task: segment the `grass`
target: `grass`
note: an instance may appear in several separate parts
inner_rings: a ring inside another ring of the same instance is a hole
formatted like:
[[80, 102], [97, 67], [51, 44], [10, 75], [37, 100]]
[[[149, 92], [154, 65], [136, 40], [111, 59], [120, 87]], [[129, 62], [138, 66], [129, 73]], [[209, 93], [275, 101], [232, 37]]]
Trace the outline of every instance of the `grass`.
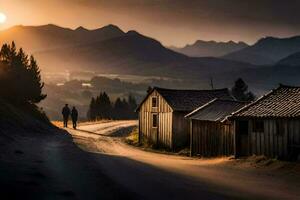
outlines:
[[0, 124], [2, 128], [21, 128], [34, 129], [38, 129], [42, 127], [46, 127], [46, 126], [50, 127], [50, 123], [45, 113], [36, 106], [31, 104], [18, 105], [13, 105], [5, 101], [0, 99], [0, 114], [1, 112], [0, 118], [1, 124]]
[[125, 138], [125, 142], [130, 145], [136, 146], [140, 146], [139, 142], [139, 138], [138, 134], [139, 136], [138, 132], [138, 128], [134, 128], [130, 134]]
[[177, 152], [173, 152], [169, 149], [161, 147], [158, 147], [154, 144], [149, 141], [145, 138], [144, 137], [141, 143], [139, 143], [139, 140], [138, 127], [135, 127], [127, 137], [125, 137], [124, 141], [128, 144], [133, 146], [138, 147], [145, 151], [152, 152], [169, 155], [176, 155], [185, 156], [189, 156], [189, 150], [188, 148], [182, 149], [181, 150]]

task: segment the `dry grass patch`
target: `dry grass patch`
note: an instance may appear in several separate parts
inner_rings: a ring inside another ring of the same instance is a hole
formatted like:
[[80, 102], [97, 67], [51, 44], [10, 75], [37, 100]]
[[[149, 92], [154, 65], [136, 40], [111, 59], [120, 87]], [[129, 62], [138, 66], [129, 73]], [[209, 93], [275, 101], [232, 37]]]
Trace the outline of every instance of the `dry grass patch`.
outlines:
[[125, 142], [130, 145], [139, 146], [139, 138], [138, 129], [137, 127], [133, 129], [129, 135], [125, 138]]

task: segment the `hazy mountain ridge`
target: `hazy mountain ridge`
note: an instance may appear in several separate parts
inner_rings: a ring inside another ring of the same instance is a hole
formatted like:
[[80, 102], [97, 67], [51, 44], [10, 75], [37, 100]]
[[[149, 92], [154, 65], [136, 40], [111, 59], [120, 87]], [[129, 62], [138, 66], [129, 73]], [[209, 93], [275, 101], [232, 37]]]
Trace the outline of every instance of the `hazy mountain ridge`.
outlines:
[[280, 65], [296, 66], [300, 66], [300, 52], [297, 52], [282, 59], [277, 63]]
[[[282, 73], [283, 77], [279, 80], [289, 80], [290, 73], [280, 65], [272, 67], [268, 66], [258, 66], [238, 61], [234, 61], [222, 58], [204, 57], [190, 57], [166, 48], [158, 41], [134, 31], [123, 32], [117, 26], [111, 25], [95, 30], [88, 30], [80, 26], [76, 30], [67, 29], [52, 25], [46, 25], [37, 27], [21, 27], [22, 32], [15, 31], [20, 27], [13, 28], [18, 36], [26, 30], [30, 37], [30, 42], [34, 44], [36, 40], [47, 40], [37, 46], [39, 50], [34, 53], [43, 71], [48, 71], [61, 72], [66, 70], [73, 71], [91, 71], [99, 73], [108, 73], [151, 76], [170, 77], [189, 80], [197, 80], [207, 85], [211, 76], [214, 80], [216, 85], [225, 86], [241, 75], [247, 79], [247, 73], [253, 74], [248, 80], [253, 83], [261, 77], [260, 73], [267, 75], [271, 81], [272, 76], [277, 77]], [[254, 45], [235, 52], [253, 51], [252, 55], [256, 58], [259, 56], [266, 62], [265, 49], [272, 49], [268, 54], [272, 61], [273, 54], [282, 56], [299, 48], [295, 43], [300, 42], [299, 37], [280, 39], [268, 37], [260, 40]], [[47, 46], [49, 37], [57, 39], [51, 45]], [[238, 60], [247, 60], [241, 56]], [[34, 49], [25, 48], [26, 52]], [[2, 31], [0, 37], [5, 33]], [[72, 35], [71, 40], [68, 35]], [[22, 46], [21, 44], [17, 43], [18, 46]], [[14, 35], [9, 36], [14, 38]], [[245, 54], [246, 57], [250, 54]], [[281, 48], [274, 48], [278, 46]]]
[[249, 45], [243, 42], [232, 42], [234, 41], [223, 42], [209, 41], [197, 40], [196, 42], [190, 45], [187, 45], [181, 48], [175, 47], [171, 47], [171, 49], [175, 51], [189, 56], [196, 57], [220, 57], [230, 53], [236, 51], [240, 50], [249, 46]]
[[48, 69], [55, 66], [56, 69], [60, 69], [64, 68], [70, 70], [77, 69], [92, 70], [102, 73], [137, 74], [138, 75], [167, 75], [173, 77], [201, 77], [230, 70], [239, 70], [243, 68], [256, 67], [249, 64], [217, 58], [193, 58], [173, 51], [164, 47], [161, 43], [154, 39], [142, 35], [135, 31], [130, 31], [121, 36], [97, 42], [52, 50], [48, 51], [39, 52], [35, 54], [42, 66]]
[[92, 30], [88, 30], [82, 27], [78, 27], [78, 28], [74, 30], [67, 28], [60, 27], [52, 24], [47, 25], [37, 26], [15, 26], [11, 28], [6, 30], [0, 31], [0, 44], [7, 43], [14, 41], [20, 46], [30, 53], [52, 49], [71, 46], [89, 43], [97, 41], [101, 41], [126, 34], [116, 26], [112, 25], [104, 26], [104, 27]]
[[258, 65], [269, 65], [276, 64], [280, 60], [292, 54], [300, 51], [300, 36], [293, 36], [295, 37], [285, 38], [266, 37], [259, 40], [253, 45], [245, 48], [241, 50], [223, 56], [223, 58], [233, 60], [239, 61], [246, 62]]

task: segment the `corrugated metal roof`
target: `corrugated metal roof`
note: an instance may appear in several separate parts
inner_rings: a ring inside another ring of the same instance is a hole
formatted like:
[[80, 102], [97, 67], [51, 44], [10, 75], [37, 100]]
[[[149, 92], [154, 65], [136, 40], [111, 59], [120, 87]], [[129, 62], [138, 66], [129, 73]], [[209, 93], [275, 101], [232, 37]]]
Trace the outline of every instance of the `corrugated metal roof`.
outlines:
[[284, 85], [280, 85], [278, 88], [273, 90], [267, 94], [261, 97], [257, 100], [233, 114], [233, 117], [300, 117], [300, 87], [288, 86]]
[[158, 88], [154, 88], [168, 103], [174, 111], [187, 111], [189, 112], [200, 106], [201, 106], [212, 100], [216, 98], [229, 99], [233, 99], [228, 89], [204, 90], [180, 90], [170, 89]]
[[248, 103], [244, 102], [241, 102], [233, 100], [215, 99], [208, 103], [198, 108], [189, 114], [184, 117], [186, 117], [191, 119], [207, 121], [221, 121], [221, 122], [225, 120], [227, 116], [240, 109], [246, 105]]

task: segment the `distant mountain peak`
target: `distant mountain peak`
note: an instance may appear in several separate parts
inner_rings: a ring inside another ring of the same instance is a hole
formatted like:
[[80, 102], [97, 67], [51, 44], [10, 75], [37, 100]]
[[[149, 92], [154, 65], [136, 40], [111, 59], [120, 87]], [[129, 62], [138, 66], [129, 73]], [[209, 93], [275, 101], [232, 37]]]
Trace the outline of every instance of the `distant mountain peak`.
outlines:
[[219, 57], [238, 50], [239, 50], [249, 46], [247, 44], [243, 42], [235, 42], [231, 40], [227, 42], [218, 42], [213, 40], [207, 41], [202, 40], [198, 40], [194, 43], [186, 46], [182, 48], [171, 48], [174, 50], [189, 56], [196, 57]]
[[255, 44], [251, 46], [229, 54], [225, 55], [224, 58], [232, 60], [246, 62], [258, 65], [272, 65], [278, 62], [284, 58], [292, 54], [300, 51], [300, 36], [295, 36], [284, 38], [280, 38], [271, 36], [267, 36], [258, 40]]
[[203, 40], [198, 40], [193, 44], [188, 46], [197, 45], [210, 44], [219, 45], [217, 44], [222, 45], [222, 44], [224, 45], [228, 44], [229, 45], [243, 45], [248, 46], [248, 44], [244, 42], [240, 41], [236, 42], [232, 40], [226, 41], [228, 42], [222, 41], [218, 42], [220, 41], [211, 40], [207, 41]]
[[98, 29], [95, 30], [97, 31], [98, 30], [102, 30], [103, 32], [103, 30], [116, 32], [123, 33], [124, 33], [123, 30], [122, 30], [117, 26], [113, 24], [109, 24], [107, 25], [102, 27]]
[[118, 37], [125, 35], [123, 31], [116, 26], [111, 24], [104, 27], [98, 29], [92, 30], [87, 29], [82, 26], [77, 27], [76, 29], [72, 29], [58, 26], [54, 24], [45, 24], [47, 25], [33, 26], [25, 26], [21, 25], [12, 27], [8, 29], [0, 31], [0, 44], [9, 43], [14, 40], [17, 44], [17, 45], [29, 50], [26, 51], [33, 53], [50, 49], [55, 49], [64, 47], [69, 46], [74, 46], [80, 44], [86, 44], [103, 41], [111, 38]]
[[134, 30], [131, 30], [126, 33], [128, 35], [141, 35], [141, 34]]
[[111, 24], [109, 24], [101, 28], [105, 28], [116, 29], [120, 29], [117, 25]]
[[76, 28], [75, 31], [89, 31], [89, 30], [81, 26], [80, 26]]
[[22, 27], [29, 28], [43, 29], [46, 30], [70, 30], [72, 29], [63, 27], [53, 24], [45, 24], [47, 25], [35, 26], [24, 26]]

